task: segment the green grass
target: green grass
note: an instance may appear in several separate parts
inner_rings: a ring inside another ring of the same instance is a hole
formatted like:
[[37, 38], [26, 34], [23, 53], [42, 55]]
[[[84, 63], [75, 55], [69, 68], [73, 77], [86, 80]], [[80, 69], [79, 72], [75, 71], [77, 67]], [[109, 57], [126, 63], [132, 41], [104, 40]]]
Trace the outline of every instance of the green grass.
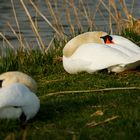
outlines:
[[[26, 52], [22, 52], [18, 51], [17, 55], [15, 55], [10, 51], [8, 57], [0, 59], [0, 73], [13, 70], [18, 70], [26, 73], [30, 75], [37, 81], [38, 85], [38, 90], [36, 94], [38, 95], [41, 101], [41, 107], [36, 117], [31, 120], [27, 123], [25, 127], [21, 127], [18, 121], [6, 120], [0, 120], [0, 139], [11, 140], [19, 139], [28, 140], [39, 140], [37, 139], [46, 140], [109, 140], [134, 139], [132, 140], [139, 139], [140, 131], [140, 90], [126, 90], [104, 91], [96, 92], [78, 93], [62, 94], [55, 96], [46, 96], [47, 94], [64, 91], [75, 91], [88, 90], [108, 88], [115, 87], [140, 87], [140, 76], [139, 67], [136, 71], [127, 72], [119, 74], [109, 74], [106, 72], [101, 72], [92, 74], [84, 73], [80, 73], [76, 75], [71, 75], [65, 72], [62, 65], [62, 62], [54, 60], [58, 56], [62, 56], [62, 45], [56, 43], [56, 49], [48, 54], [44, 55], [38, 50], [32, 51], [28, 54]], [[100, 109], [103, 112], [102, 116], [91, 115]], [[96, 126], [91, 127], [87, 125], [87, 124], [93, 122], [100, 123]], [[104, 121], [114, 116], [118, 116], [116, 119], [106, 122]], [[131, 39], [135, 38], [135, 36], [131, 36]], [[135, 42], [138, 43], [139, 39]]]

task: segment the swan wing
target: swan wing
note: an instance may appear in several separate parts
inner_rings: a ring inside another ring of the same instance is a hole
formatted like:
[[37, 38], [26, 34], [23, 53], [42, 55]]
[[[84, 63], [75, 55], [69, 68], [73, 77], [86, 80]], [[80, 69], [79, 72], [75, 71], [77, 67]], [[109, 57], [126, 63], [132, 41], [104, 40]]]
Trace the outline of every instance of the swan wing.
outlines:
[[125, 53], [114, 48], [104, 44], [91, 43], [87, 43], [80, 46], [71, 57], [63, 57], [63, 64], [66, 71], [70, 71], [70, 74], [73, 69], [75, 70], [73, 73], [77, 70], [78, 72], [83, 71], [87, 71], [91, 73], [92, 72], [107, 68], [111, 66], [122, 65], [130, 63], [134, 62], [133, 61], [133, 59], [132, 59], [126, 54]]
[[140, 47], [131, 41], [124, 37], [116, 35], [111, 35], [113, 39], [112, 41], [117, 45], [122, 47], [123, 48], [127, 48], [125, 49], [132, 50], [130, 51], [138, 54], [140, 54]]
[[33, 98], [34, 98], [35, 95], [24, 85], [19, 83], [15, 83], [11, 85], [10, 86], [1, 88], [0, 91], [0, 107], [9, 106], [14, 106], [21, 107], [29, 104], [30, 100]]

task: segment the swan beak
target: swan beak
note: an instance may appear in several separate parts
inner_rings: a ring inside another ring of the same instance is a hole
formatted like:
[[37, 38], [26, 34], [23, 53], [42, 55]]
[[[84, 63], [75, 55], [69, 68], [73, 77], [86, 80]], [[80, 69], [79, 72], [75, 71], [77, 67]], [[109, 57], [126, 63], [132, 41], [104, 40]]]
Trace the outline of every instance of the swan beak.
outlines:
[[106, 44], [113, 44], [114, 43], [111, 39], [110, 41], [107, 37]]
[[102, 37], [99, 37], [103, 39], [105, 44], [114, 44], [113, 40], [112, 42], [113, 38], [111, 36], [107, 35]]

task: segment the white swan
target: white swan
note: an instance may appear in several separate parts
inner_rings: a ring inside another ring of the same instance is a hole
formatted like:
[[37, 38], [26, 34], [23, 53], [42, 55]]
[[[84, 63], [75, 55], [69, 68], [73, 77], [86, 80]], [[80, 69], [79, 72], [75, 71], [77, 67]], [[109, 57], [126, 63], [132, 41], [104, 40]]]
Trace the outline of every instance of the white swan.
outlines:
[[24, 73], [17, 71], [9, 71], [11, 72], [6, 72], [0, 75], [0, 87], [5, 87], [14, 83], [21, 83], [25, 85], [34, 92], [36, 92], [37, 88], [37, 84], [34, 79], [31, 78], [31, 77]]
[[[71, 74], [72, 74], [84, 71], [91, 73], [104, 69], [108, 69], [109, 72], [116, 72], [116, 73], [124, 71], [124, 70], [136, 68], [136, 66], [140, 65], [140, 57], [139, 52], [136, 52], [140, 49], [138, 47], [137, 49], [133, 48], [132, 50], [135, 49], [132, 53], [126, 46], [125, 48], [125, 44], [121, 46], [121, 41], [117, 44], [114, 43], [114, 38], [113, 40], [108, 38], [108, 37], [113, 38], [104, 32], [100, 32], [96, 31], [97, 32], [89, 32], [79, 35], [68, 42], [65, 46], [63, 50], [63, 66], [66, 71]], [[131, 47], [130, 45], [129, 48]]]
[[19, 119], [23, 116], [25, 116], [25, 122], [34, 117], [38, 111], [40, 107], [40, 102], [37, 96], [24, 85], [20, 83], [15, 83], [6, 87], [0, 88], [0, 118], [13, 119]]

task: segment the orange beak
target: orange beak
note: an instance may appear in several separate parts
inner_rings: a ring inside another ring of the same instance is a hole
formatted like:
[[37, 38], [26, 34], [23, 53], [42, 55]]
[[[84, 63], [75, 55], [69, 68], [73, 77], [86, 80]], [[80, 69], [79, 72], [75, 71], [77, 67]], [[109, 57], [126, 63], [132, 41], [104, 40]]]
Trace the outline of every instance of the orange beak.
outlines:
[[114, 43], [111, 39], [110, 41], [107, 37], [106, 44], [114, 44]]

